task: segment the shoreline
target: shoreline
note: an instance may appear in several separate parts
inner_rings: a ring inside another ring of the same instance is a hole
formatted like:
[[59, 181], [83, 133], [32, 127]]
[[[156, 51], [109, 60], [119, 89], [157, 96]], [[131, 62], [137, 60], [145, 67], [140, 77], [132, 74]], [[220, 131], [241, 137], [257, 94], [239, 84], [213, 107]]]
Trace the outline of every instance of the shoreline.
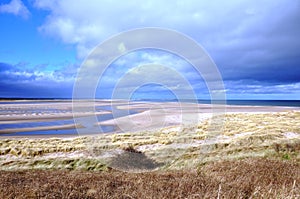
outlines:
[[[194, 103], [160, 102], [139, 102], [111, 101], [106, 100], [95, 102], [95, 105], [100, 108], [113, 104], [117, 108], [114, 111], [104, 110], [93, 112], [78, 112], [74, 113], [70, 112], [73, 103], [69, 101], [64, 103], [57, 102], [47, 103], [9, 104], [0, 104], [0, 125], [24, 123], [52, 122], [62, 120], [70, 120], [74, 117], [78, 118], [99, 115], [115, 114], [115, 111], [128, 111], [135, 110], [138, 112], [113, 119], [107, 119], [93, 124], [96, 126], [105, 126], [120, 127], [121, 131], [139, 131], [147, 129], [158, 129], [162, 127], [181, 125], [185, 123], [190, 123], [190, 124], [202, 122], [205, 119], [211, 118], [213, 114], [250, 113], [272, 113], [288, 111], [300, 111], [300, 107], [270, 106], [229, 105], [194, 104]], [[14, 136], [12, 135], [7, 136], [2, 134], [25, 132], [72, 129], [77, 133], [76, 128], [85, 128], [81, 124], [77, 124], [67, 124], [59, 125], [55, 124], [46, 126], [40, 126], [12, 128], [0, 129], [0, 140], [1, 138]], [[63, 134], [33, 135], [35, 134], [17, 135], [14, 135], [18, 137], [58, 137], [73, 136], [67, 134]], [[79, 106], [84, 108], [91, 106], [89, 101], [80, 101]], [[47, 113], [48, 109], [53, 109], [59, 111]], [[8, 114], [10, 110], [14, 110], [13, 114]], [[28, 110], [34, 113], [29, 114], [25, 112]], [[117, 130], [107, 133], [115, 133], [119, 131]], [[39, 110], [41, 112], [35, 113], [34, 111]], [[43, 107], [46, 109], [38, 110]], [[1, 111], [7, 114], [1, 113]]]

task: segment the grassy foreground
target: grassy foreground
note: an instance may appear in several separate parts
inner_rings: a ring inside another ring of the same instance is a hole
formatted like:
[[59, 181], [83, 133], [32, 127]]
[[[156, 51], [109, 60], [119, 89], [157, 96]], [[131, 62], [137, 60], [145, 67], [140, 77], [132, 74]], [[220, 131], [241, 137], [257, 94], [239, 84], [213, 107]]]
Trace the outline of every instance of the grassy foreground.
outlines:
[[107, 198], [300, 198], [300, 178], [299, 163], [292, 161], [282, 161], [257, 158], [249, 158], [244, 160], [232, 161], [223, 161], [213, 163], [199, 167], [197, 171], [190, 171], [186, 170], [178, 171], [169, 171], [163, 172], [159, 171], [144, 173], [129, 173], [116, 171], [100, 172], [53, 170], [30, 170], [11, 172], [13, 171], [0, 171], [0, 198]]
[[0, 139], [0, 198], [222, 198], [300, 198], [300, 112], [292, 111], [276, 113], [244, 113], [226, 114], [221, 131], [212, 135], [210, 119], [198, 124], [181, 127], [175, 126], [153, 131], [117, 134], [108, 134], [89, 137], [85, 136], [76, 138]]

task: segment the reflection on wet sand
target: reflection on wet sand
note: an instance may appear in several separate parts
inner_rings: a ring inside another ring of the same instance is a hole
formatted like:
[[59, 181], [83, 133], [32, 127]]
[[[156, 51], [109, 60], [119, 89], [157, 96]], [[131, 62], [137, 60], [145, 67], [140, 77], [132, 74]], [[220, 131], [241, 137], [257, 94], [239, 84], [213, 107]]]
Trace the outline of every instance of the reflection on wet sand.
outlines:
[[[76, 128], [87, 128], [83, 123], [74, 122], [73, 118], [85, 119], [89, 120], [89, 117], [96, 117], [98, 121], [94, 124], [94, 133], [99, 130], [99, 132], [134, 131], [159, 128], [175, 125], [180, 125], [184, 123], [193, 123], [201, 121], [212, 116], [214, 112], [233, 112], [237, 113], [242, 112], [276, 112], [300, 109], [295, 107], [258, 106], [238, 106], [201, 104], [191, 103], [167, 102], [154, 102], [111, 100], [94, 100], [96, 101], [80, 100], [75, 101], [67, 100], [49, 100], [45, 101], [41, 100], [27, 100], [23, 101], [1, 101], [0, 106], [0, 133], [1, 135], [27, 132], [25, 136], [38, 134], [42, 131], [46, 134], [77, 134]], [[73, 108], [75, 103], [76, 109]]]

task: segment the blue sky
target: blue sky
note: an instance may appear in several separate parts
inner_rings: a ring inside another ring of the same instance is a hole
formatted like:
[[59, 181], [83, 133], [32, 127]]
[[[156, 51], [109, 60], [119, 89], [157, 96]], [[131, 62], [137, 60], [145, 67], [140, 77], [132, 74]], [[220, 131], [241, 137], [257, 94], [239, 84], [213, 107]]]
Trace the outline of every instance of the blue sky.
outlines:
[[[300, 99], [300, 0], [278, 0], [260, 1], [259, 4], [253, 1], [203, 1], [192, 0], [182, 1], [140, 1], [136, 0], [122, 1], [113, 1], [79, 0], [75, 2], [71, 0], [0, 0], [0, 22], [1, 26], [0, 37], [0, 97], [72, 97], [72, 88], [80, 64], [94, 47], [111, 36], [120, 32], [135, 28], [152, 27], [170, 28], [181, 32], [194, 39], [204, 47], [216, 64], [223, 78], [228, 99]], [[101, 80], [97, 92], [97, 97], [109, 98], [117, 81], [127, 72], [142, 64], [164, 64], [172, 67], [185, 77], [190, 83], [199, 97], [209, 99], [209, 95], [205, 83], [189, 64], [177, 56], [164, 52], [152, 50], [131, 53], [122, 57], [112, 64]], [[156, 85], [146, 85], [137, 89], [136, 98], [174, 98], [171, 91], [162, 86]], [[174, 78], [165, 75], [164, 77], [178, 87]], [[162, 74], [151, 73], [154, 79], [160, 79]]]

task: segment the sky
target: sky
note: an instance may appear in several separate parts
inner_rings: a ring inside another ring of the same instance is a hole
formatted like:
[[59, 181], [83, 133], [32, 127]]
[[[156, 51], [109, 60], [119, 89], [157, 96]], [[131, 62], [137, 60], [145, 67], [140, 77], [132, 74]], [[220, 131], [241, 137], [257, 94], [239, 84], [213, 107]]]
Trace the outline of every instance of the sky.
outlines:
[[[147, 1], [131, 0], [126, 1], [92, 0], [26, 0], [0, 0], [0, 97], [23, 98], [71, 98], [77, 74], [83, 62], [94, 48], [102, 42], [121, 32], [137, 28], [152, 27], [165, 28], [175, 30], [193, 39], [201, 45], [215, 63], [222, 77], [225, 88], [227, 99], [249, 99], [300, 100], [300, 0], [263, 0], [258, 3], [254, 1], [222, 1], [214, 0], [210, 1], [188, 0], [184, 1], [158, 0]], [[161, 70], [155, 64], [160, 64], [173, 68], [188, 81], [199, 99], [210, 99], [210, 93], [205, 82], [187, 61], [174, 54], [155, 49], [132, 52], [122, 56], [113, 62], [100, 80], [95, 96], [101, 98], [110, 98], [115, 85], [122, 78], [128, 78], [124, 84], [128, 86], [140, 81], [136, 78], [146, 79], [151, 77], [150, 81], [159, 82], [162, 78], [172, 86], [158, 84], [138, 85], [133, 96], [137, 98], [176, 98], [175, 91], [184, 92], [184, 87], [179, 84], [169, 70]], [[141, 74], [139, 67], [144, 64], [149, 65]], [[136, 75], [139, 71], [139, 76], [126, 76], [129, 72]]]

